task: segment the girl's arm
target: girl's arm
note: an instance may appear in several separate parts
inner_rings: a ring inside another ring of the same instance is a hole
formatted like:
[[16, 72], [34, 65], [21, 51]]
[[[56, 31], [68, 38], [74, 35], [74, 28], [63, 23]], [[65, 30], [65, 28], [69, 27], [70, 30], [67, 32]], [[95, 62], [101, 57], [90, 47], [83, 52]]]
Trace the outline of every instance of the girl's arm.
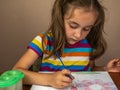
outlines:
[[102, 71], [115, 72], [120, 72], [120, 59], [112, 59], [114, 60], [110, 60], [107, 64], [106, 66], [97, 66], [95, 65], [95, 61], [91, 61], [91, 66], [93, 71]]
[[29, 49], [26, 51], [26, 52], [15, 65], [13, 68], [14, 69], [15, 69], [19, 70], [23, 72], [25, 76], [23, 82], [24, 80], [24, 84], [28, 84], [32, 85], [33, 84], [40, 85], [44, 85], [51, 86], [57, 88], [62, 88], [70, 85], [72, 81], [72, 80], [64, 75], [68, 74], [72, 73], [71, 72], [67, 70], [63, 70], [55, 73], [40, 73], [27, 70], [30, 68], [30, 67], [35, 61], [38, 57], [38, 56], [33, 50]]
[[[25, 74], [24, 83], [27, 84], [39, 84], [39, 77], [37, 77], [41, 75], [42, 74], [39, 75], [38, 73], [34, 72], [32, 72], [28, 70], [30, 67], [35, 61], [38, 57], [38, 56], [35, 52], [30, 49], [29, 48], [26, 52], [14, 66], [13, 69], [17, 69], [21, 71]], [[42, 83], [46, 84], [48, 83], [44, 82]], [[41, 81], [40, 84], [42, 84]]]
[[111, 60], [110, 60], [106, 66], [106, 69], [110, 72], [120, 72], [120, 59], [113, 59]]

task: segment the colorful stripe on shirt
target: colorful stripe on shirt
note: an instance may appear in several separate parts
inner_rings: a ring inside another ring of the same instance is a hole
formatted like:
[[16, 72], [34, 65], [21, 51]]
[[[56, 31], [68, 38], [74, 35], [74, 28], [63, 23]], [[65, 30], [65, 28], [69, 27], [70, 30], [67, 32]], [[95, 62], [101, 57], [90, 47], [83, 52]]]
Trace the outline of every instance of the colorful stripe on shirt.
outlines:
[[[66, 45], [64, 49], [61, 57], [63, 61], [64, 65], [65, 63], [65, 68], [70, 70], [73, 71], [82, 71], [86, 70], [84, 71], [90, 70], [89, 61], [90, 63], [90, 55], [93, 49], [91, 47], [86, 39], [82, 40], [73, 45]], [[40, 67], [41, 65], [40, 71], [58, 71], [64, 69], [64, 68], [60, 61], [58, 60], [60, 59], [55, 59], [51, 57], [47, 59], [44, 59], [53, 48], [54, 45], [52, 37], [50, 35], [46, 36], [44, 43], [45, 42], [44, 46], [45, 44], [44, 48], [45, 50], [44, 52], [46, 53], [43, 53], [42, 40], [42, 36], [41, 34], [39, 35], [33, 39], [33, 40], [29, 45], [30, 48], [36, 52], [39, 56], [43, 55], [42, 65], [41, 63]]]

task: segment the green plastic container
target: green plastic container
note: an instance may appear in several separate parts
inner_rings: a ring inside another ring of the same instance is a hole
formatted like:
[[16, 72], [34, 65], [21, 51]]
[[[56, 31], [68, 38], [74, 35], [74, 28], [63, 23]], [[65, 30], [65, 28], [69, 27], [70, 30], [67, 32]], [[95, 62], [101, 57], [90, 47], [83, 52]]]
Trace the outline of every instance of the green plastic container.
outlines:
[[0, 90], [22, 90], [22, 80], [24, 76], [25, 75], [21, 72], [17, 70], [11, 70], [4, 72], [0, 77]]

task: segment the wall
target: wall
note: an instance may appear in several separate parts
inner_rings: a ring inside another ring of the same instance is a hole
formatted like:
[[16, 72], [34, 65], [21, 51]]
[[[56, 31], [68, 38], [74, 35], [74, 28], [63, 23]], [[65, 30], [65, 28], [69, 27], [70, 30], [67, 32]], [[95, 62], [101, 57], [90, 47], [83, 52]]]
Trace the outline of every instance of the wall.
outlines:
[[20, 57], [25, 51], [27, 46], [29, 43], [33, 38], [34, 37], [41, 32], [46, 30], [49, 24], [50, 19], [50, 15], [51, 7], [53, 3], [54, 0], [0, 0], [0, 42], [1, 40], [0, 47], [0, 72], [3, 71], [10, 69], [17, 61]]
[[[46, 30], [49, 25], [50, 18], [50, 14], [52, 3], [53, 5], [54, 0], [0, 0], [0, 42], [1, 40], [0, 47], [0, 72], [7, 70], [12, 68], [12, 67], [17, 61], [25, 51], [27, 46], [29, 43], [33, 38], [34, 37], [41, 32]], [[107, 38], [108, 48], [106, 52], [100, 59], [101, 60], [97, 60], [97, 64], [100, 65], [104, 65], [109, 59], [116, 58], [120, 57], [120, 50], [119, 45], [120, 43], [118, 39], [120, 38], [119, 32], [120, 26], [119, 16], [117, 15], [120, 15], [120, 11], [118, 8], [120, 1], [120, 0], [111, 0], [102, 0], [105, 2], [102, 2], [105, 6], [107, 8], [106, 12], [107, 16], [105, 30], [105, 32], [108, 34], [104, 36]]]
[[113, 59], [114, 58], [120, 58], [120, 45], [119, 47], [120, 41], [119, 42], [120, 36], [120, 19], [119, 21], [120, 10], [118, 9], [119, 7], [120, 0], [113, 0], [115, 1], [111, 0], [102, 0], [102, 2], [105, 8], [106, 8], [105, 13], [106, 11], [106, 16], [105, 29], [105, 33], [106, 31], [105, 37], [107, 41], [108, 46], [107, 50], [103, 56], [98, 60], [97, 61], [97, 65], [105, 65], [108, 61], [109, 60]]

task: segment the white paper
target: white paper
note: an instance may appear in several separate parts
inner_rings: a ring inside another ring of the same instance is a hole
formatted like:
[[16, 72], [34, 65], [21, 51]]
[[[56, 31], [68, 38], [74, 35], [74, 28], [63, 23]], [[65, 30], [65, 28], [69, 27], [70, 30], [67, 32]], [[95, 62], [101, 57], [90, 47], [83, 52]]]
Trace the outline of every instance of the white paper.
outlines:
[[52, 87], [42, 86], [36, 85], [32, 85], [31, 90], [118, 90], [111, 78], [109, 74], [107, 73], [109, 72], [75, 72], [77, 73], [72, 73], [72, 74], [75, 78], [73, 81], [71, 86], [63, 89], [56, 89]]

